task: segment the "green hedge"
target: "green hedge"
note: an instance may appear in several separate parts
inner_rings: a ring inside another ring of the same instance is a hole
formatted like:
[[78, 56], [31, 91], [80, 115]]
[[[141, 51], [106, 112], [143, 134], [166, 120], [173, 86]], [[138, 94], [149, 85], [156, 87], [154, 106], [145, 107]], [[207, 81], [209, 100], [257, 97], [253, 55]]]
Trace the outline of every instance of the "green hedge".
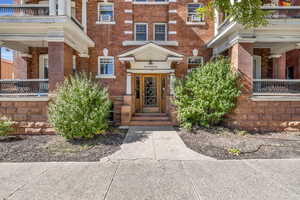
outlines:
[[106, 88], [101, 87], [89, 77], [85, 74], [78, 74], [65, 80], [63, 84], [57, 88], [57, 96], [52, 104], [50, 102], [49, 109], [49, 120], [58, 133], [68, 139], [82, 139], [91, 138], [98, 134], [104, 133], [108, 127], [108, 119], [111, 106], [111, 102], [109, 99], [108, 93]]
[[174, 102], [177, 107], [179, 120], [182, 126], [189, 129], [196, 125], [208, 127], [220, 123], [223, 119], [224, 115], [232, 110], [235, 106], [235, 98], [240, 95], [240, 89], [237, 85], [238, 75], [232, 71], [230, 63], [227, 59], [222, 57], [208, 63], [190, 72], [184, 80], [177, 80], [175, 88], [175, 93], [176, 97]]

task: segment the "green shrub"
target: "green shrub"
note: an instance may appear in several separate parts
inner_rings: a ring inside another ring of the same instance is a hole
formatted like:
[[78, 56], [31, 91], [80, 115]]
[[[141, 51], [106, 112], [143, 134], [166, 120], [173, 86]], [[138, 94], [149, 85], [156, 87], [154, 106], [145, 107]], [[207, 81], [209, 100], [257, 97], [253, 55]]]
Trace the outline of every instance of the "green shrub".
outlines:
[[53, 102], [49, 106], [49, 121], [59, 134], [68, 139], [86, 139], [94, 137], [95, 135], [104, 133], [108, 126], [108, 116], [110, 111], [111, 105], [108, 94], [107, 89], [99, 86], [99, 84], [93, 81], [90, 77], [85, 74], [78, 74], [65, 80], [61, 86], [58, 86], [57, 95]]
[[14, 129], [12, 126], [13, 126], [13, 122], [6, 117], [2, 117], [1, 119], [0, 117], [0, 136], [8, 136], [9, 133], [15, 130]]
[[231, 71], [231, 66], [228, 60], [222, 57], [208, 63], [190, 72], [185, 79], [176, 81], [175, 92], [176, 97], [174, 102], [177, 107], [179, 120], [182, 126], [189, 129], [196, 125], [208, 127], [212, 125], [215, 125], [221, 122], [225, 114], [231, 111], [235, 105], [235, 99], [240, 93], [240, 89], [237, 85], [237, 81], [238, 77], [236, 73]]

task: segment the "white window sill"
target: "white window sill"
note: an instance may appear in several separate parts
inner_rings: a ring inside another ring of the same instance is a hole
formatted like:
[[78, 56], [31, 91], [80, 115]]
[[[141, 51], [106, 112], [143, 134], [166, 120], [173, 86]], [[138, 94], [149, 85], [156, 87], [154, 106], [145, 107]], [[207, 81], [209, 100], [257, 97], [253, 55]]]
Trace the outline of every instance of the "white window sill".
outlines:
[[96, 78], [99, 79], [114, 79], [117, 77], [114, 75], [97, 75]]
[[148, 2], [138, 2], [134, 1], [131, 3], [138, 5], [167, 5], [170, 3], [168, 1], [162, 2], [153, 2], [155, 1], [151, 2], [150, 1]]
[[256, 95], [254, 93], [252, 97], [250, 97], [252, 101], [300, 101], [300, 94], [293, 94], [287, 95], [283, 94], [281, 95], [279, 94], [275, 95], [277, 94], [271, 95]]
[[127, 40], [128, 41], [123, 41], [123, 46], [136, 46], [143, 45], [147, 44], [151, 42], [157, 44], [157, 45], [168, 46], [177, 46], [179, 45], [177, 41], [157, 41], [149, 40], [145, 41]]
[[108, 21], [96, 21], [96, 24], [116, 24], [116, 22], [114, 21], [106, 22]]
[[206, 22], [186, 22], [187, 25], [206, 25]]

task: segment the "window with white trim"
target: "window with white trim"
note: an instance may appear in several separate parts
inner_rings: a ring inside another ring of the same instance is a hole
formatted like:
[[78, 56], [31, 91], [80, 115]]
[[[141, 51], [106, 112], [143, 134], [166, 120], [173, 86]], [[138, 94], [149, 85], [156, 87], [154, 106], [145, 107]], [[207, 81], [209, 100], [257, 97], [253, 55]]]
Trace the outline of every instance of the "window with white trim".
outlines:
[[98, 21], [101, 22], [113, 22], [114, 20], [114, 7], [113, 3], [106, 3], [100, 2], [102, 3], [98, 3]]
[[192, 57], [188, 57], [188, 71], [190, 72], [195, 69], [201, 66], [202, 64], [203, 66], [204, 60], [202, 56], [190, 56]]
[[187, 5], [187, 22], [194, 23], [199, 23], [204, 22], [204, 16], [203, 14], [199, 14], [197, 11], [197, 9], [201, 8], [202, 6], [203, 8], [203, 4], [197, 3], [191, 3]]
[[155, 23], [154, 26], [154, 40], [159, 41], [163, 41], [167, 40], [167, 25], [164, 23]]
[[114, 57], [110, 56], [101, 56], [99, 57], [98, 72], [98, 76], [103, 77], [109, 77], [114, 76]]
[[148, 40], [148, 24], [144, 23], [136, 23], [135, 26], [135, 40], [138, 41], [144, 41]]

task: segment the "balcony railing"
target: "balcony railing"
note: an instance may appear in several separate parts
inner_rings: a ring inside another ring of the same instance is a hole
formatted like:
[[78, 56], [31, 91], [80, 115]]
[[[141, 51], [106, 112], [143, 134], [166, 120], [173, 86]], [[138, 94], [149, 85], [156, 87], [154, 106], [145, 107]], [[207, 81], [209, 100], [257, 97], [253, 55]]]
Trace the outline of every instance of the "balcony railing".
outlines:
[[300, 6], [263, 6], [263, 8], [262, 9], [270, 13], [270, 14], [267, 15], [267, 19], [289, 19], [300, 18]]
[[21, 5], [0, 5], [0, 17], [11, 16], [49, 16], [49, 5], [29, 4]]
[[22, 80], [9, 79], [5, 80], [0, 80], [0, 95], [4, 96], [7, 95], [13, 95], [32, 96], [44, 96], [48, 94], [48, 79], [34, 79]]
[[253, 93], [256, 95], [277, 95], [292, 94], [296, 94], [300, 95], [300, 79], [287, 80], [285, 79], [254, 79], [253, 82]]

